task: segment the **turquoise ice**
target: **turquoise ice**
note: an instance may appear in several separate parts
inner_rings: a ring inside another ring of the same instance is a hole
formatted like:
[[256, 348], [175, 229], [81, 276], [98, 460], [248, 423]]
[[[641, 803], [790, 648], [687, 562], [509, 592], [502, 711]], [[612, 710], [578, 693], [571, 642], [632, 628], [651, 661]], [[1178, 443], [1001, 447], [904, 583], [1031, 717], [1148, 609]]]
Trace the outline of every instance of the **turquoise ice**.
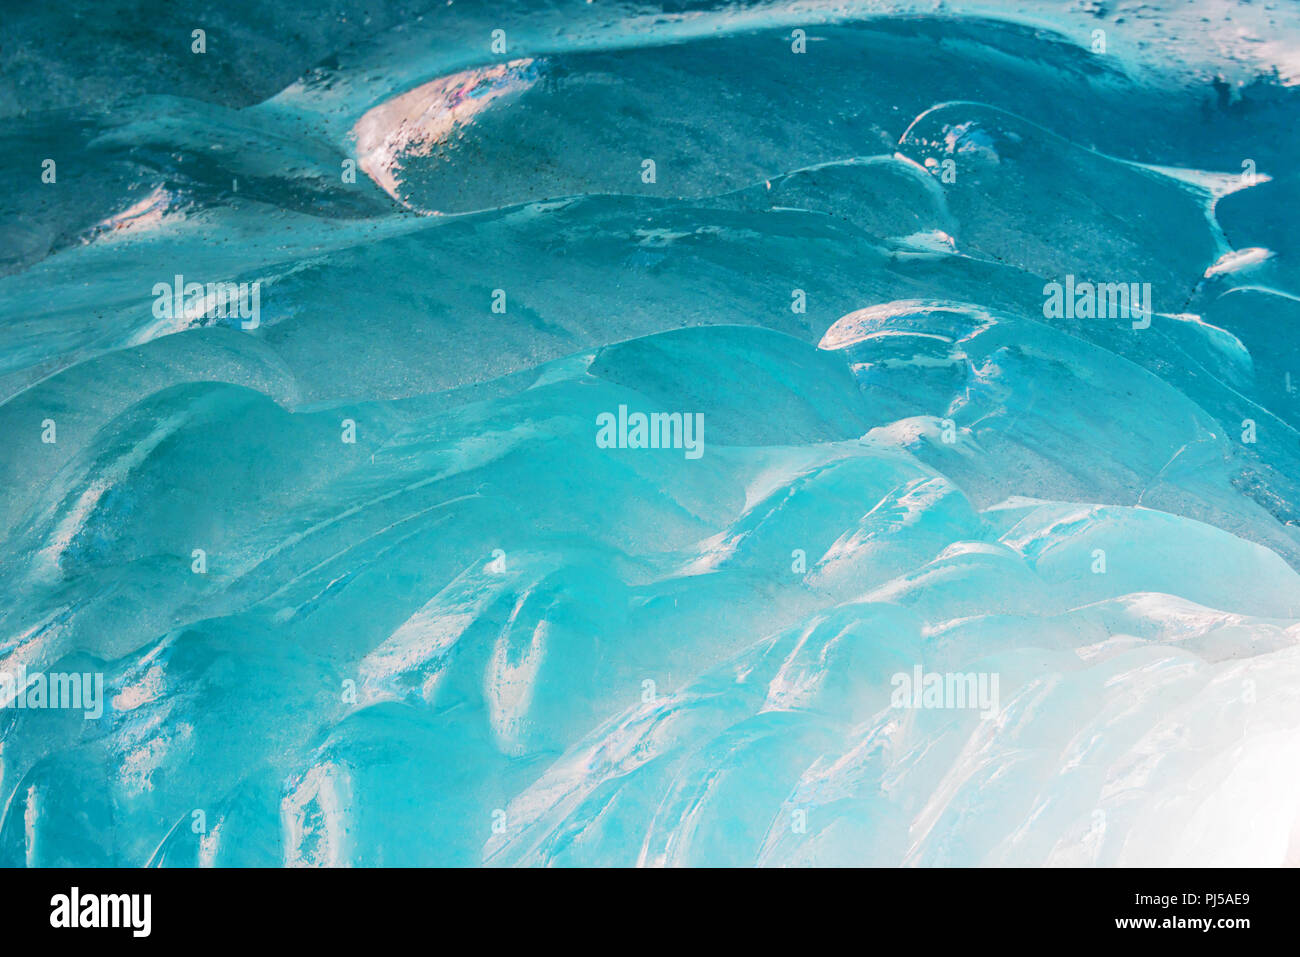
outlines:
[[[1121, 15], [1101, 3], [837, 4], [432, 5], [419, 20], [364, 12], [329, 26], [287, 5], [230, 4], [192, 54], [190, 10], [139, 40], [70, 32], [54, 10], [33, 10], [5, 26], [28, 56], [0, 60], [6, 193], [0, 204], [0, 673], [103, 674], [105, 712], [0, 705], [0, 863], [7, 865], [1300, 865], [1300, 291], [1294, 211], [1300, 198], [1295, 11], [1226, 3], [1204, 22], [1171, 3]], [[898, 694], [916, 676], [982, 676], [982, 702]], [[1105, 286], [1150, 285], [1148, 321], [1107, 312]], [[1047, 287], [1067, 280], [1099, 306], [1049, 316]], [[93, 42], [127, 45], [112, 57], [85, 57]], [[702, 421], [702, 455], [677, 431]], [[617, 424], [618, 442], [597, 440], [602, 415]]]

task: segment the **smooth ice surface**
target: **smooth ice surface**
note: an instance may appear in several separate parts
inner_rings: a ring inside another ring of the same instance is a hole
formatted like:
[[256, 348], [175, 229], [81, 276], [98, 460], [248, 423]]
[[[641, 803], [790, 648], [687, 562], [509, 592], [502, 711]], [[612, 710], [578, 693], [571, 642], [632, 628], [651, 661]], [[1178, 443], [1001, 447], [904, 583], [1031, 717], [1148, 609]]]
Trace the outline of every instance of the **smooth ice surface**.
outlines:
[[[330, 21], [309, 4], [170, 5], [141, 36], [41, 6], [8, 17], [0, 63], [0, 538], [0, 672], [103, 673], [105, 712], [0, 709], [0, 865], [1300, 865], [1300, 279], [1296, 238], [1300, 9], [1286, 4], [945, 2], [373, 4], [347, 0]], [[620, 409], [701, 416], [703, 451], [600, 447], [597, 422]], [[1046, 285], [1077, 281], [1150, 284], [1150, 321], [1045, 313]], [[896, 707], [894, 677], [916, 672], [996, 677], [988, 707]], [[220, 316], [210, 295], [160, 314], [156, 284], [258, 283], [258, 324]], [[190, 29], [207, 23], [208, 53], [190, 53]]]

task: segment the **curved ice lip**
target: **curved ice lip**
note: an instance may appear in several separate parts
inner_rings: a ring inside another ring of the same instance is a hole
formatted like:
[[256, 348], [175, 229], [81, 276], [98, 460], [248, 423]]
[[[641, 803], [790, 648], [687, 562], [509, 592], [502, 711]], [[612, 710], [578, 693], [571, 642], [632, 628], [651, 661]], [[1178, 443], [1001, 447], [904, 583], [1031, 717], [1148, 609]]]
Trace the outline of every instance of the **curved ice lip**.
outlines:
[[1206, 278], [1223, 274], [1240, 272], [1252, 268], [1274, 257], [1274, 252], [1260, 247], [1251, 247], [1226, 253], [1207, 269], [1205, 273]]
[[508, 100], [534, 85], [541, 75], [538, 61], [530, 58], [469, 70], [430, 81], [371, 109], [357, 121], [352, 133], [356, 140], [359, 165], [394, 200], [409, 206], [400, 194], [402, 157], [407, 156], [427, 156], [435, 147], [452, 139], [458, 130], [472, 123], [476, 115], [492, 106], [497, 100]]
[[[772, 0], [696, 8], [689, 11], [657, 10], [632, 0], [583, 7], [522, 12], [509, 25], [510, 55], [534, 57], [586, 50], [626, 49], [771, 29], [794, 29], [877, 21], [899, 16], [940, 16], [953, 23], [987, 20], [1058, 34], [1083, 49], [1092, 49], [1098, 29], [1106, 35], [1107, 55], [1132, 72], [1167, 72], [1183, 80], [1221, 78], [1229, 96], [1254, 76], [1277, 72], [1288, 84], [1300, 80], [1300, 56], [1292, 39], [1300, 30], [1300, 18], [1289, 8], [1223, 4], [1210, 15], [1172, 0], [1160, 0], [1119, 16], [1099, 16], [1087, 6], [1029, 2], [1009, 5], [1001, 0], [950, 0], [938, 11], [930, 0], [849, 0], [830, 6], [818, 3], [790, 4]], [[502, 23], [499, 15], [462, 6], [449, 9], [350, 52], [346, 64], [330, 72], [331, 83], [299, 81], [259, 107], [268, 112], [316, 113], [324, 123], [343, 123], [343, 133], [371, 106], [438, 76], [481, 65], [482, 53], [429, 41], [450, 31], [461, 36], [484, 37]], [[406, 68], [398, 72], [390, 69], [395, 58]]]
[[159, 186], [144, 198], [120, 212], [103, 220], [93, 228], [92, 235], [86, 238], [87, 242], [97, 239], [117, 237], [124, 233], [157, 229], [169, 222], [184, 219], [184, 212], [176, 209], [176, 197], [164, 187]]
[[863, 308], [841, 317], [826, 332], [818, 345], [819, 350], [841, 350], [874, 336], [897, 333], [892, 320], [917, 315], [954, 314], [964, 316], [969, 320], [972, 332], [995, 321], [978, 306], [937, 300], [902, 300]]
[[[408, 206], [430, 206], [402, 193], [394, 173], [404, 151], [409, 158], [429, 156], [435, 143], [444, 148], [442, 165], [434, 169], [434, 190], [459, 213], [558, 195], [640, 191], [657, 181], [642, 174], [639, 191], [632, 177], [614, 178], [610, 167], [640, 163], [653, 151], [669, 177], [674, 166], [705, 168], [697, 177], [678, 168], [671, 184], [648, 192], [680, 196], [707, 196], [738, 187], [736, 180], [769, 180], [797, 166], [806, 168], [860, 153], [852, 129], [827, 134], [801, 120], [802, 114], [829, 110], [832, 123], [851, 125], [863, 119], [841, 101], [849, 94], [816, 74], [818, 89], [808, 89], [809, 102], [800, 102], [797, 70], [785, 81], [768, 84], [756, 93], [757, 108], [728, 93], [737, 77], [710, 69], [731, 46], [750, 56], [770, 58], [769, 69], [790, 72], [799, 57], [781, 53], [787, 39], [773, 33], [755, 35], [724, 31], [719, 37], [693, 38], [684, 48], [632, 46], [612, 54], [601, 48], [554, 59], [555, 75], [525, 107], [521, 103], [506, 126], [495, 124], [485, 140], [476, 139], [475, 119], [489, 115], [485, 108], [498, 96], [538, 90], [539, 72], [551, 70], [548, 60], [517, 59], [436, 77], [368, 108], [351, 130], [362, 165], [384, 190]], [[793, 139], [799, 162], [782, 161], [762, 150], [736, 151], [736, 156], [710, 155], [708, 164], [694, 163], [674, 145], [679, 136], [654, 141], [633, 100], [664, 95], [662, 87], [679, 84], [686, 103], [699, 99], [695, 115], [685, 108], [674, 124], [688, 139], [737, 139], [738, 131], [728, 126], [728, 106], [751, 124], [769, 124], [777, 112], [799, 125]], [[478, 185], [480, 157], [485, 149], [512, 149], [511, 136], [519, 137], [518, 165], [537, 173], [530, 183], [521, 170], [499, 171], [490, 191]], [[947, 132], [950, 153], [960, 137], [962, 153], [990, 152], [986, 134], [971, 122]], [[879, 42], [880, 36], [843, 30], [833, 37], [839, 44]], [[584, 160], [560, 151], [555, 138], [573, 139]], [[471, 202], [436, 182], [459, 178]], [[1053, 39], [1018, 37], [1017, 43], [1051, 46]], [[1061, 65], [1059, 82], [1067, 82], [1072, 62]], [[1114, 70], [1113, 64], [1100, 57], [1098, 70]], [[487, 94], [466, 102], [467, 89]], [[949, 101], [922, 113], [918, 121], [935, 109], [959, 104]], [[697, 51], [698, 60], [681, 60], [688, 51]], [[808, 70], [818, 70], [818, 60], [809, 60]], [[457, 163], [457, 147], [467, 145]], [[1067, 49], [1069, 57], [1085, 56]], [[804, 149], [803, 140], [817, 140]]]

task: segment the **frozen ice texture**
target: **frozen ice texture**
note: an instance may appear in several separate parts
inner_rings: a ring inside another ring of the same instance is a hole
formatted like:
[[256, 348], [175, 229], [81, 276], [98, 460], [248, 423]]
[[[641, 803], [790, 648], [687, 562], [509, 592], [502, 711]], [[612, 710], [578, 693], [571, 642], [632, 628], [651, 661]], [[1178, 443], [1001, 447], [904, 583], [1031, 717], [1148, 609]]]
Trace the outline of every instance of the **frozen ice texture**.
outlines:
[[[0, 60], [6, 194], [0, 203], [0, 672], [104, 673], [109, 703], [96, 721], [73, 709], [0, 709], [0, 863], [8, 865], [1300, 865], [1300, 310], [1296, 12], [1283, 4], [1174, 4], [974, 3], [814, 4], [441, 5], [410, 21], [354, 3], [333, 27], [292, 5], [230, 4], [209, 27], [207, 60], [188, 53], [189, 17], [172, 54], [149, 42], [90, 59], [53, 10], [28, 11], [6, 26], [28, 55]], [[620, 410], [702, 415], [704, 453], [600, 446], [597, 421]], [[1047, 286], [1149, 283], [1148, 317], [1047, 316]], [[919, 673], [997, 678], [988, 707], [899, 705], [898, 678]], [[218, 314], [219, 294], [158, 308], [175, 279], [258, 285], [257, 323]], [[42, 158], [57, 160], [57, 182], [40, 181]]]

